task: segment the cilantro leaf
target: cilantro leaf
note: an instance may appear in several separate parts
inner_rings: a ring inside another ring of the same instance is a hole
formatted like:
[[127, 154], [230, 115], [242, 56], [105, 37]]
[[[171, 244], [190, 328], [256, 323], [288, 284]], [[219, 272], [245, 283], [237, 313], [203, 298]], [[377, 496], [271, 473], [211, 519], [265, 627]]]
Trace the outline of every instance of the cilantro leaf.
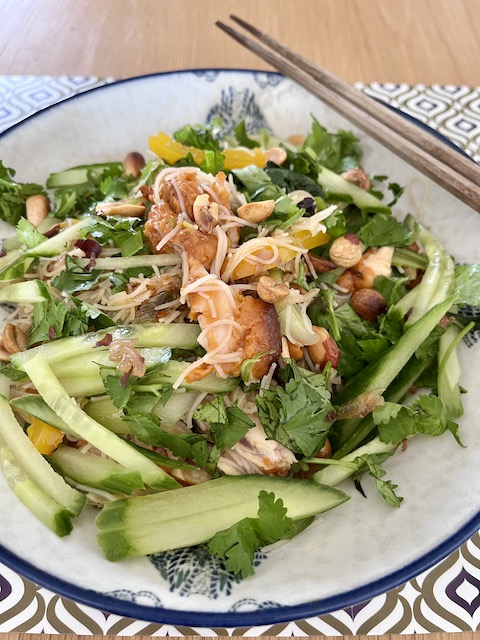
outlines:
[[243, 184], [251, 200], [257, 200], [276, 199], [285, 195], [284, 191], [274, 183], [265, 171], [254, 165], [250, 165], [241, 169], [235, 169], [231, 171], [237, 179]]
[[[283, 166], [281, 167], [272, 163], [267, 163], [265, 170], [266, 175], [270, 178], [272, 182], [287, 193], [297, 190], [307, 191], [312, 196], [324, 197], [324, 193], [317, 181], [311, 176], [291, 170]], [[288, 163], [284, 163], [288, 166]]]
[[377, 213], [361, 229], [359, 233], [360, 240], [366, 245], [372, 247], [387, 246], [394, 246], [401, 247], [411, 244], [415, 239], [418, 234], [418, 224], [414, 224], [409, 221], [400, 222], [392, 216], [387, 214]]
[[387, 402], [382, 406], [376, 407], [372, 414], [373, 420], [378, 428], [380, 440], [386, 443], [398, 444], [404, 439], [418, 433], [433, 436], [437, 436], [452, 428], [445, 409], [439, 398], [433, 395], [421, 395], [418, 399], [407, 405], [403, 405]]
[[324, 166], [338, 173], [354, 167], [359, 164], [361, 156], [361, 151], [358, 145], [358, 140], [351, 131], [340, 130], [336, 133], [330, 133], [313, 117], [311, 129], [303, 144], [303, 149], [312, 149], [318, 157], [318, 162]]
[[378, 454], [366, 454], [358, 457], [353, 461], [360, 465], [359, 472], [360, 476], [366, 470], [372, 478], [374, 478], [377, 489], [387, 503], [395, 507], [400, 507], [403, 498], [396, 495], [395, 490], [398, 485], [393, 484], [390, 480], [385, 480], [386, 471], [381, 466], [384, 461], [394, 453], [393, 452]]
[[41, 185], [29, 183], [18, 183], [13, 180], [16, 172], [12, 169], [4, 166], [0, 159], [0, 218], [7, 222], [13, 226], [17, 225], [21, 218], [26, 216], [26, 208], [25, 203], [28, 196], [41, 194], [46, 195], [44, 188]]
[[247, 133], [246, 128], [245, 121], [241, 120], [234, 128], [234, 134], [237, 141], [239, 145], [251, 149], [255, 148], [260, 146], [258, 142], [250, 138]]
[[132, 267], [118, 271], [113, 272], [109, 274], [109, 279], [112, 284], [112, 294], [125, 290], [125, 289], [131, 278], [136, 278], [141, 275], [146, 278], [153, 276], [153, 268], [144, 266], [146, 267]]
[[46, 240], [46, 237], [38, 231], [36, 227], [25, 218], [21, 218], [18, 223], [17, 228], [16, 226], [17, 237], [21, 244], [25, 245], [28, 248], [32, 248], [36, 246]]
[[64, 293], [70, 293], [89, 290], [99, 281], [102, 276], [102, 272], [98, 270], [93, 269], [89, 271], [78, 264], [75, 259], [67, 255], [65, 258], [65, 269], [57, 276], [52, 279], [52, 285]]
[[274, 211], [272, 214], [263, 224], [271, 229], [280, 229], [284, 230], [290, 227], [298, 220], [302, 217], [305, 212], [305, 210], [295, 205], [292, 199], [287, 196], [281, 196], [276, 202]]
[[208, 124], [202, 125], [186, 125], [180, 129], [174, 132], [173, 136], [175, 140], [187, 146], [195, 147], [196, 148], [217, 151], [221, 150], [219, 138], [221, 131], [220, 124], [216, 119]]
[[[75, 307], [71, 308], [64, 302], [57, 303], [53, 300], [33, 304], [32, 326], [29, 336], [29, 346], [44, 342], [48, 342], [59, 338], [71, 336], [82, 335], [88, 331], [90, 325], [95, 325], [91, 320], [93, 314], [85, 303], [73, 299]], [[106, 322], [102, 322], [100, 328], [107, 326]], [[115, 324], [111, 320], [110, 325]]]
[[232, 447], [245, 436], [249, 429], [255, 427], [255, 423], [240, 409], [236, 406], [226, 408], [224, 401], [223, 396], [217, 395], [212, 402], [204, 404], [197, 408], [193, 416], [195, 420], [204, 421], [210, 424], [211, 436], [219, 456], [223, 450]]
[[313, 518], [309, 518], [296, 523], [287, 516], [287, 511], [281, 499], [276, 499], [274, 494], [262, 490], [259, 494], [259, 506], [257, 518], [245, 518], [223, 531], [216, 533], [208, 543], [208, 549], [211, 554], [222, 559], [229, 570], [236, 574], [246, 577], [254, 573], [253, 567], [255, 551], [266, 545], [272, 544], [280, 539], [290, 539], [296, 535], [312, 522]]
[[319, 374], [303, 378], [294, 360], [290, 362], [282, 374], [285, 381], [285, 388], [279, 386], [274, 390], [264, 390], [262, 395], [257, 396], [256, 402], [260, 418], [268, 437], [274, 439], [293, 451], [308, 456], [314, 455], [323, 445], [332, 423], [326, 417], [332, 408], [330, 402], [330, 395], [325, 386], [325, 381], [323, 375]]
[[117, 409], [122, 409], [126, 407], [133, 393], [133, 386], [137, 383], [138, 378], [134, 376], [129, 376], [127, 380], [124, 380], [122, 375], [113, 367], [100, 367], [100, 373], [102, 377], [107, 394], [110, 396], [114, 405]]

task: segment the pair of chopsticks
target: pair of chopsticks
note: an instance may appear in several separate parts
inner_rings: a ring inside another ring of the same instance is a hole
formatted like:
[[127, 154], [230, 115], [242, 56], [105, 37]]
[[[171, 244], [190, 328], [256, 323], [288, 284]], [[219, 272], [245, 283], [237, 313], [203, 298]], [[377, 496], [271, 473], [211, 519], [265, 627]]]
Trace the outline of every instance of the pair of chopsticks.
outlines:
[[292, 50], [237, 16], [231, 15], [230, 18], [255, 37], [258, 42], [218, 20], [216, 25], [234, 39], [270, 64], [282, 73], [297, 82], [401, 158], [475, 210], [480, 213], [480, 167], [461, 153], [456, 151], [422, 128], [411, 122], [394, 111], [370, 98], [329, 72], [317, 66]]

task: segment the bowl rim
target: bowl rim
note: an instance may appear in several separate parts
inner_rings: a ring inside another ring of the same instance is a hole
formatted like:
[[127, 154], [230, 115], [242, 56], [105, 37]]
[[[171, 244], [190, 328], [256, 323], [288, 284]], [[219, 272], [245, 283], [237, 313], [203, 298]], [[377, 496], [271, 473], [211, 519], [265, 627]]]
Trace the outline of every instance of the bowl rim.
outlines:
[[[183, 626], [222, 627], [254, 626], [303, 619], [328, 613], [354, 606], [395, 588], [427, 570], [457, 549], [480, 529], [480, 510], [457, 531], [440, 544], [410, 563], [399, 569], [359, 587], [325, 598], [291, 606], [283, 605], [250, 611], [188, 611], [159, 606], [149, 606], [122, 599], [73, 584], [36, 567], [8, 550], [0, 542], [0, 562], [35, 583], [59, 595], [91, 607], [129, 618], [157, 623]], [[0, 132], [1, 139], [26, 123], [48, 111], [61, 107], [65, 103], [117, 85], [197, 72], [242, 73], [249, 75], [260, 73], [272, 77], [284, 77], [277, 72], [240, 68], [193, 68], [146, 74], [121, 79], [85, 90], [39, 110]], [[409, 114], [382, 102], [387, 107], [397, 112], [420, 127], [430, 132], [449, 146], [472, 160], [461, 148], [437, 131]]]

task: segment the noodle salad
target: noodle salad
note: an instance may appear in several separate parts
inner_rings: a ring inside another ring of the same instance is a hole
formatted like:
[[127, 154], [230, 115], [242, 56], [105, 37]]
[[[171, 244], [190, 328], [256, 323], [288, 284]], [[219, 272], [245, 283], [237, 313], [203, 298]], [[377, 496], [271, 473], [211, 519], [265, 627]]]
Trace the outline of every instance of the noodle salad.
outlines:
[[462, 445], [457, 421], [463, 415], [457, 345], [474, 326], [462, 313], [463, 305], [480, 305], [479, 265], [457, 265], [431, 231], [409, 214], [401, 220], [393, 215], [402, 187], [382, 175], [370, 176], [362, 169], [360, 142], [348, 131], [329, 132], [313, 118], [308, 134], [279, 141], [265, 131], [250, 134], [242, 120], [229, 137], [222, 134], [222, 122], [183, 127], [170, 136], [162, 131], [150, 138], [151, 161], [134, 150], [123, 161], [76, 167], [51, 174], [45, 185], [16, 183], [13, 170], [0, 163], [0, 216], [16, 227], [16, 234], [4, 242], [0, 265], [0, 302], [9, 307], [0, 346], [0, 463], [8, 484], [30, 511], [59, 536], [67, 535], [87, 504], [96, 509], [97, 543], [110, 561], [206, 543], [211, 554], [221, 558], [228, 569], [245, 577], [253, 573], [255, 550], [298, 534], [318, 515], [349, 499], [349, 485], [341, 482], [369, 475], [388, 506], [399, 507], [403, 499], [382, 465], [391, 455], [402, 456], [414, 435], [438, 436], [448, 432]]

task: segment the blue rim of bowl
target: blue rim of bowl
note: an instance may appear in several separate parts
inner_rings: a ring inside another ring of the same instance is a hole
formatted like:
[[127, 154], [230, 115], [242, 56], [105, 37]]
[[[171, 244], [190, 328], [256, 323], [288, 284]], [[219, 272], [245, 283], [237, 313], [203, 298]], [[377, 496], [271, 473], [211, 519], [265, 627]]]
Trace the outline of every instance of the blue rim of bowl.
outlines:
[[[0, 562], [37, 584], [55, 593], [85, 605], [121, 616], [155, 623], [194, 627], [247, 627], [303, 619], [345, 609], [361, 603], [397, 587], [427, 570], [457, 549], [480, 529], [480, 511], [454, 534], [430, 551], [402, 568], [383, 577], [351, 590], [328, 597], [292, 606], [281, 606], [243, 612], [227, 611], [186, 611], [138, 604], [74, 585], [48, 573], [13, 554], [0, 544]], [[60, 107], [63, 103], [120, 84], [173, 75], [212, 71], [224, 73], [260, 73], [274, 77], [282, 75], [274, 72], [241, 69], [193, 69], [149, 74], [123, 79], [84, 91], [45, 108], [24, 119], [0, 133], [0, 138], [10, 133], [18, 127], [47, 111]], [[412, 116], [385, 104], [420, 127], [432, 133], [446, 144], [467, 157], [466, 153], [450, 140]]]

